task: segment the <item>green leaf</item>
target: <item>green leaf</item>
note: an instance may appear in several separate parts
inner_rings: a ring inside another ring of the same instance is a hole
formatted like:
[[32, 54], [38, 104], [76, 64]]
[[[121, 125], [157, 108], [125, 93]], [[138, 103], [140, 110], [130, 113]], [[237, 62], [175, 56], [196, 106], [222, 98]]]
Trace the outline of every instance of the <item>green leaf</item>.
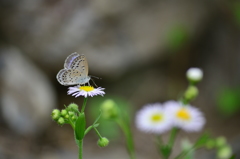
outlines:
[[168, 158], [170, 155], [172, 150], [170, 146], [166, 145], [162, 146], [160, 146], [160, 149], [162, 156], [165, 156], [163, 157]]
[[76, 134], [74, 130], [74, 136], [75, 142], [79, 148], [80, 144], [79, 146], [79, 140], [76, 139]]
[[205, 133], [204, 134], [200, 136], [196, 142], [195, 141], [194, 147], [198, 147], [197, 148], [207, 145], [205, 144], [211, 139], [209, 134]]
[[78, 118], [75, 123], [75, 132], [76, 138], [77, 140], [81, 140], [83, 139], [86, 127], [86, 121], [84, 112], [82, 113], [80, 113]]

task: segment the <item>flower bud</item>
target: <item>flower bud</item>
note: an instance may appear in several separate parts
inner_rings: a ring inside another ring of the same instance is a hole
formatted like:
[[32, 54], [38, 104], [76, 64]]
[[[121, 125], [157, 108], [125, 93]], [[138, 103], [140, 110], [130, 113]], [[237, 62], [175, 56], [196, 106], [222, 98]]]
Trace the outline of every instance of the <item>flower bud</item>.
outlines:
[[74, 103], [72, 103], [68, 105], [67, 109], [70, 111], [78, 112], [78, 105]]
[[63, 116], [67, 115], [67, 110], [63, 109], [62, 111], [61, 109], [61, 115]]
[[226, 138], [222, 136], [220, 138], [219, 136], [216, 140], [216, 146], [219, 147], [225, 146], [227, 143], [226, 142]]
[[68, 113], [70, 116], [74, 116], [76, 114], [74, 112], [70, 111]]
[[198, 94], [198, 88], [194, 86], [189, 86], [186, 91], [184, 95], [184, 98], [188, 101], [193, 100]]
[[61, 125], [65, 124], [65, 121], [63, 117], [60, 117], [57, 122], [60, 126]]
[[191, 68], [187, 70], [186, 75], [188, 80], [192, 83], [197, 83], [201, 81], [203, 77], [203, 73], [201, 69], [197, 68]]
[[57, 121], [59, 119], [60, 115], [60, 110], [56, 109], [53, 110], [51, 115], [53, 120]]
[[227, 146], [224, 146], [219, 149], [218, 148], [217, 154], [218, 158], [221, 159], [226, 159], [230, 158], [232, 154], [232, 150], [230, 146], [226, 145]]
[[77, 118], [76, 116], [72, 116], [71, 118], [74, 122]]
[[113, 119], [117, 117], [118, 115], [118, 109], [116, 104], [113, 100], [109, 99], [105, 100], [102, 104], [100, 108], [101, 108], [102, 112], [103, 119], [104, 118], [109, 119]]
[[109, 144], [109, 140], [107, 138], [103, 137], [104, 138], [100, 138], [97, 143], [100, 147], [105, 147]]
[[215, 148], [216, 144], [215, 140], [213, 139], [211, 139], [206, 142], [206, 147], [207, 149], [211, 149]]

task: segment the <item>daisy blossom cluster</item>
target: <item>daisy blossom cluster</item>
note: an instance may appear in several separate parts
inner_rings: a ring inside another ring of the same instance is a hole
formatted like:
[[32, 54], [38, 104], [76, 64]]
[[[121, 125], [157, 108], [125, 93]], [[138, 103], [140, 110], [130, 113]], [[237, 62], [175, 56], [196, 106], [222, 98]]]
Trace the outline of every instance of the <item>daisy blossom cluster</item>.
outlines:
[[205, 123], [205, 119], [201, 111], [194, 107], [189, 105], [184, 105], [180, 102], [174, 101], [168, 101], [162, 104], [161, 103], [149, 104], [145, 106], [137, 113], [136, 118], [136, 125], [138, 129], [144, 132], [150, 133], [161, 134], [169, 130], [174, 127], [176, 127], [182, 129], [187, 132], [193, 132], [200, 131], [203, 127]]

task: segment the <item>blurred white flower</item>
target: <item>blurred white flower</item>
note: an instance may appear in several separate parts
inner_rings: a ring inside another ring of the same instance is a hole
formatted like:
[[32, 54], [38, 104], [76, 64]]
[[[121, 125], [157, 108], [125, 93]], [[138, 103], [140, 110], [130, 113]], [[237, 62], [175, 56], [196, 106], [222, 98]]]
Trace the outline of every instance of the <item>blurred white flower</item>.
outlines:
[[167, 115], [172, 117], [173, 125], [184, 130], [188, 132], [195, 132], [200, 131], [203, 127], [205, 123], [205, 119], [201, 111], [200, 111], [196, 108], [189, 105], [188, 106], [184, 106], [179, 102], [173, 101], [169, 101], [165, 103], [164, 104], [166, 111], [166, 113]]
[[159, 134], [163, 133], [172, 128], [172, 123], [169, 116], [167, 116], [164, 109], [160, 103], [155, 103], [153, 104], [149, 104], [144, 107], [137, 113], [136, 118], [136, 127], [140, 130], [147, 133], [154, 133]]
[[194, 82], [198, 82], [202, 80], [203, 76], [203, 73], [201, 69], [199, 68], [189, 68], [186, 73], [186, 75], [188, 79], [189, 80]]
[[103, 90], [106, 88], [100, 88], [102, 87], [95, 88], [91, 86], [81, 86], [77, 85], [79, 86], [71, 87], [67, 88], [69, 89], [67, 93], [69, 94], [67, 95], [71, 95], [77, 97], [82, 96], [86, 97], [85, 98], [89, 96], [92, 97], [98, 95], [104, 96], [103, 95], [106, 93]]

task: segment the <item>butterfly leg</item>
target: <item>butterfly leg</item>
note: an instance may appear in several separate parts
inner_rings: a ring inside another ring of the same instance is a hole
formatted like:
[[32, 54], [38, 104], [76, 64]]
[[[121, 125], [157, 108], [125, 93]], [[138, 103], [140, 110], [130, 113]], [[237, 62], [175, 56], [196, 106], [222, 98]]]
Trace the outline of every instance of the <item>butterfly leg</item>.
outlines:
[[94, 81], [95, 80], [91, 79], [93, 83], [96, 87], [98, 87]]

